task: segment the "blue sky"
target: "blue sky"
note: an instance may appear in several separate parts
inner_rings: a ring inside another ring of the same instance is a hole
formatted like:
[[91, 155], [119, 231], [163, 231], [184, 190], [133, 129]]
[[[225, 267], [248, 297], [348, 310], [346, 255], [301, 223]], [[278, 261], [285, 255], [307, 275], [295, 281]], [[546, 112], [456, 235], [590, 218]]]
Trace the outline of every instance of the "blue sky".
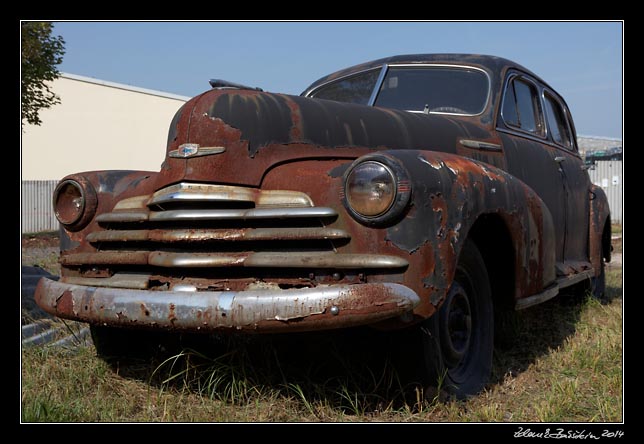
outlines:
[[64, 37], [66, 52], [59, 71], [192, 97], [209, 88], [208, 79], [219, 78], [259, 87], [272, 92], [299, 94], [311, 83], [326, 74], [359, 63], [396, 54], [459, 52], [497, 55], [516, 61], [543, 78], [564, 97], [571, 109], [578, 134], [622, 138], [623, 68], [623, 23], [619, 22], [207, 22], [55, 22], [54, 33]]

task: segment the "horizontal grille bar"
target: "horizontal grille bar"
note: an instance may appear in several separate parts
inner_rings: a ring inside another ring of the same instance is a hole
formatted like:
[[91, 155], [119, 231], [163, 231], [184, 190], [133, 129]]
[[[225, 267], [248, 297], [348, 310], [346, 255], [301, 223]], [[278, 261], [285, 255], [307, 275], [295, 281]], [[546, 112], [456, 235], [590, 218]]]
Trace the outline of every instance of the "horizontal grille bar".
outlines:
[[262, 190], [251, 188], [225, 186], [221, 185], [181, 183], [166, 188], [154, 193], [148, 202], [148, 206], [165, 204], [172, 202], [254, 202], [256, 207], [270, 207], [274, 206], [285, 207], [312, 207], [313, 203], [308, 195], [297, 191], [281, 190]]
[[141, 230], [115, 230], [92, 232], [87, 237], [89, 242], [147, 242], [159, 242], [163, 243], [180, 242], [198, 242], [211, 241], [224, 242], [247, 241], [278, 241], [346, 239], [350, 238], [349, 233], [340, 229], [312, 227], [314, 228], [266, 228], [214, 229], [189, 229], [165, 230], [161, 229]]
[[254, 203], [254, 207], [313, 207], [314, 205], [310, 197], [305, 193], [289, 190], [262, 190], [253, 188], [219, 185], [209, 184], [179, 183], [160, 190], [151, 195], [144, 195], [123, 199], [116, 204], [113, 211], [134, 210], [140, 210], [169, 203], [190, 203], [199, 202], [208, 203], [243, 202]]
[[161, 222], [178, 221], [206, 221], [229, 220], [257, 220], [303, 218], [327, 218], [337, 216], [337, 212], [332, 208], [320, 207], [308, 207], [304, 208], [265, 208], [241, 209], [207, 210], [176, 210], [155, 212], [137, 211], [119, 211], [101, 214], [97, 218], [98, 223], [118, 223], [155, 221]]
[[110, 251], [106, 252], [69, 254], [61, 257], [61, 265], [93, 265], [97, 264], [114, 265], [124, 264], [141, 265], [149, 265], [170, 268], [174, 267], [185, 268], [251, 267], [309, 268], [366, 269], [375, 268], [400, 268], [405, 267], [409, 264], [405, 259], [395, 256], [364, 254], [342, 254], [330, 252], [290, 252], [286, 253], [278, 252], [205, 253], [175, 253], [156, 251]]

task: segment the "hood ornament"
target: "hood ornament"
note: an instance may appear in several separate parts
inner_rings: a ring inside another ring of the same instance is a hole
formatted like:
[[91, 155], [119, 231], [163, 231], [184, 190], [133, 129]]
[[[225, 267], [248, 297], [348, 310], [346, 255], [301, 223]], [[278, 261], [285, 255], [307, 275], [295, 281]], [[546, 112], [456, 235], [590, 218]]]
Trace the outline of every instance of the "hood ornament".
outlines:
[[219, 147], [200, 147], [200, 145], [195, 143], [186, 143], [181, 145], [176, 149], [169, 152], [168, 156], [172, 158], [184, 158], [195, 157], [218, 154], [225, 152], [226, 148], [218, 146]]

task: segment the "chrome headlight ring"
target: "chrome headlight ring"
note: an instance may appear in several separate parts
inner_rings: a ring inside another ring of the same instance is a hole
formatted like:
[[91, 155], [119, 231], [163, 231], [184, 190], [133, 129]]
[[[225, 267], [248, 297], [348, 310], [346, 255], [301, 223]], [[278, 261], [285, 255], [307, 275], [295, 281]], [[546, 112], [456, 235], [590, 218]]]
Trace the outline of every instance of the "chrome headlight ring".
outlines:
[[91, 183], [83, 176], [73, 175], [61, 180], [54, 190], [53, 197], [53, 207], [55, 215], [59, 222], [69, 231], [77, 231], [85, 227], [93, 217], [95, 213], [97, 205], [97, 198], [95, 190]]
[[345, 208], [353, 218], [365, 225], [372, 226], [384, 226], [392, 223], [400, 217], [409, 204], [412, 190], [409, 174], [400, 161], [392, 157], [379, 154], [371, 154], [357, 159], [347, 170], [344, 175], [342, 199]]

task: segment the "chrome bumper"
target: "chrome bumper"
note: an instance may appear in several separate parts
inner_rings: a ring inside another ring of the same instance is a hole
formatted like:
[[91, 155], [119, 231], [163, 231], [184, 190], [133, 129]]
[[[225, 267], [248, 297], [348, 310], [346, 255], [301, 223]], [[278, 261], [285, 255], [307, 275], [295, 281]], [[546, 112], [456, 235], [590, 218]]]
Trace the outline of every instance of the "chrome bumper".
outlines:
[[49, 313], [63, 318], [102, 325], [171, 329], [187, 331], [211, 331], [231, 329], [265, 332], [278, 331], [305, 331], [348, 327], [368, 324], [409, 313], [420, 301], [418, 295], [406, 286], [390, 283], [371, 283], [282, 290], [220, 291], [191, 292], [187, 291], [153, 291], [73, 285], [42, 278], [38, 284], [35, 295], [38, 305]]

